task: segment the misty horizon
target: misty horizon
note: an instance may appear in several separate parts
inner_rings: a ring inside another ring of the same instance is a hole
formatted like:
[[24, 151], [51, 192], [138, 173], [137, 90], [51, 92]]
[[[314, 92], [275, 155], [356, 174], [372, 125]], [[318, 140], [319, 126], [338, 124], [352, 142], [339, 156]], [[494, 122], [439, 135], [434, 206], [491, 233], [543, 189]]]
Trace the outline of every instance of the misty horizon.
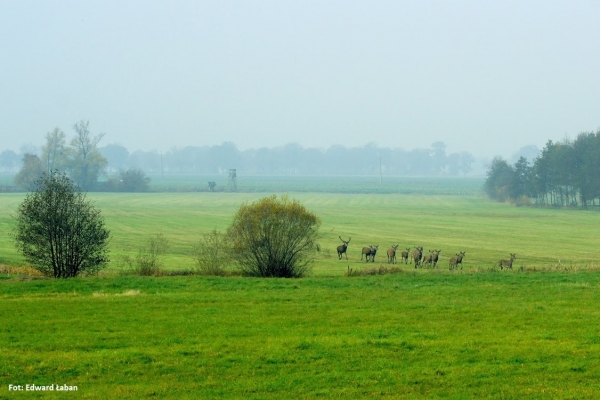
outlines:
[[392, 148], [418, 149], [443, 140], [451, 153], [467, 151], [479, 158], [506, 157], [526, 145], [542, 148], [548, 139], [557, 140], [600, 127], [599, 33], [596, 27], [600, 14], [600, 3], [588, 1], [522, 2], [367, 1], [281, 2], [272, 0], [225, 2], [183, 1], [172, 4], [140, 1], [72, 3], [56, 0], [41, 3], [26, 0], [6, 2], [0, 17], [0, 44], [3, 50], [0, 99], [2, 148], [14, 150], [27, 143], [42, 143], [44, 134], [57, 126], [70, 135], [74, 121], [90, 120], [92, 133], [106, 132], [106, 143], [120, 143], [129, 149], [156, 150], [233, 142], [239, 149], [272, 148], [295, 142], [306, 148], [328, 148], [337, 143], [354, 148], [370, 143]]

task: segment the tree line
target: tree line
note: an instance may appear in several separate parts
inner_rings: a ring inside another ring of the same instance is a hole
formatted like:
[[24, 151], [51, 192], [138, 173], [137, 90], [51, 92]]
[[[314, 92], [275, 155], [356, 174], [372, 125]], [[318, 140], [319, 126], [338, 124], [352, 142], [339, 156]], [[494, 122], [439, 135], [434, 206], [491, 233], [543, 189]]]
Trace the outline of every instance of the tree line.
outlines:
[[522, 156], [513, 166], [502, 158], [498, 157], [493, 160], [488, 169], [485, 184], [485, 191], [490, 198], [500, 201], [509, 201], [518, 205], [527, 205], [587, 208], [600, 206], [600, 128], [595, 132], [582, 132], [573, 140], [566, 139], [559, 142], [548, 141], [538, 157], [531, 164]]
[[434, 142], [430, 148], [407, 150], [400, 148], [379, 147], [373, 143], [360, 147], [331, 146], [327, 149], [305, 148], [295, 143], [279, 147], [251, 149], [240, 151], [233, 142], [225, 142], [219, 145], [209, 146], [189, 146], [181, 148], [174, 148], [164, 153], [153, 151], [137, 151], [130, 153], [126, 147], [116, 144], [111, 144], [98, 150], [107, 158], [109, 169], [129, 168], [137, 168], [152, 174], [168, 173], [175, 174], [183, 173], [212, 175], [223, 173], [233, 167], [247, 175], [377, 175], [381, 173], [389, 175], [417, 176], [466, 175], [473, 170], [475, 159], [469, 152], [463, 152], [447, 154], [445, 142]]
[[[149, 174], [203, 174], [208, 175], [223, 174], [233, 167], [247, 175], [342, 175], [349, 176], [372, 175], [423, 176], [457, 176], [470, 174], [475, 168], [475, 156], [468, 152], [447, 153], [445, 142], [435, 142], [428, 148], [419, 148], [411, 150], [400, 148], [380, 147], [373, 143], [360, 147], [346, 147], [342, 145], [335, 145], [326, 149], [306, 148], [294, 143], [279, 147], [239, 150], [233, 142], [227, 142], [212, 146], [188, 146], [181, 148], [173, 148], [165, 152], [136, 150], [132, 152], [120, 144], [109, 144], [102, 147], [98, 146], [103, 134], [93, 136], [89, 132], [89, 123], [81, 121], [74, 126], [77, 135], [67, 144], [66, 135], [58, 128], [48, 133], [40, 155], [31, 150], [25, 151], [21, 156], [10, 150], [4, 150], [0, 155], [0, 166], [9, 173], [20, 166], [23, 172], [17, 183], [25, 188], [39, 176], [38, 172], [53, 169], [68, 172], [70, 177], [85, 190], [104, 190], [107, 184], [98, 185], [99, 179], [127, 170], [142, 171]], [[107, 190], [111, 190], [110, 181]]]

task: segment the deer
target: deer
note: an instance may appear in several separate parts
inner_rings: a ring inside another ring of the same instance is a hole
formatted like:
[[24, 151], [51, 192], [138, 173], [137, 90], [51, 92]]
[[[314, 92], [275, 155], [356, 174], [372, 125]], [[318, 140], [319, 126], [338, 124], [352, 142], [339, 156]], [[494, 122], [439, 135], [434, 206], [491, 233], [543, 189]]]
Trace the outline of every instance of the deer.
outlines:
[[346, 256], [346, 260], [348, 260], [347, 255], [347, 251], [348, 245], [351, 240], [351, 236], [348, 241], [344, 241], [339, 235], [340, 240], [344, 243], [343, 244], [338, 246], [337, 249], [339, 260], [343, 259], [342, 258], [342, 254], [345, 254]]
[[392, 245], [392, 247], [387, 250], [388, 262], [388, 263], [392, 262], [390, 263], [396, 264], [396, 251], [399, 245], [398, 244], [396, 245]]
[[371, 256], [371, 260], [374, 264], [375, 258], [376, 252], [377, 252], [379, 245], [375, 245], [372, 247]]
[[374, 262], [375, 256], [378, 249], [378, 245], [371, 245], [368, 247], [363, 247], [361, 257], [361, 261], [363, 257], [364, 254], [366, 262], [370, 261], [369, 260], [369, 257], [371, 257], [371, 261]]
[[412, 252], [412, 257], [414, 261], [415, 265], [415, 268], [417, 268], [421, 262], [423, 250], [423, 247], [421, 246], [417, 247], [415, 247], [415, 248]]
[[516, 258], [516, 254], [510, 253], [510, 260], [503, 259], [499, 260], [498, 264], [501, 269], [501, 270], [505, 267], [512, 270], [512, 266], [513, 262]]
[[426, 265], [425, 264], [429, 267], [431, 267], [433, 260], [433, 252], [431, 249], [429, 252], [430, 254], [423, 257], [422, 262], [421, 260], [422, 265]]
[[434, 250], [432, 256], [433, 268], [436, 268], [439, 260], [439, 255], [441, 252], [441, 250]]
[[406, 248], [406, 250], [404, 251], [402, 251], [401, 255], [402, 259], [405, 263], [406, 265], [408, 262], [408, 260], [410, 252], [410, 248]]
[[462, 260], [465, 255], [465, 252], [458, 252], [455, 257], [452, 257], [449, 262], [449, 269], [452, 270], [456, 268], [457, 268], [458, 264], [461, 264], [461, 270], [462, 268]]
[[369, 247], [363, 247], [361, 253], [361, 261], [363, 258], [364, 255], [367, 263], [369, 259], [369, 257], [374, 246], [372, 245], [367, 246]]

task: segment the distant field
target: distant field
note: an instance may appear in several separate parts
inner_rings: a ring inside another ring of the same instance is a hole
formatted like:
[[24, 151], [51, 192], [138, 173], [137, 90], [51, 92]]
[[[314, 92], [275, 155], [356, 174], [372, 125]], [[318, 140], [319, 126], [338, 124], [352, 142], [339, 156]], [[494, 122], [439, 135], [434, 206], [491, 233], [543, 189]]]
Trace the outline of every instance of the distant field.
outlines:
[[[464, 269], [491, 268], [499, 259], [508, 257], [510, 253], [517, 253], [516, 267], [536, 268], [555, 266], [569, 266], [586, 267], [600, 265], [596, 242], [600, 234], [600, 213], [587, 211], [520, 208], [490, 201], [482, 197], [469, 196], [370, 194], [294, 193], [292, 195], [322, 219], [322, 249], [314, 266], [314, 274], [318, 276], [341, 276], [349, 267], [361, 268], [360, 249], [370, 244], [377, 244], [381, 247], [375, 263], [385, 262], [385, 250], [393, 244], [399, 244], [401, 249], [422, 245], [426, 251], [434, 249], [442, 250], [440, 267], [446, 268], [449, 258], [459, 251], [465, 251]], [[151, 234], [162, 233], [170, 240], [171, 248], [165, 259], [166, 269], [193, 269], [191, 249], [202, 236], [214, 229], [225, 231], [237, 209], [245, 201], [253, 201], [265, 195], [261, 193], [159, 193], [135, 194], [93, 193], [88, 195], [102, 211], [112, 235], [110, 245], [112, 262], [109, 269], [115, 271], [124, 255], [135, 256], [139, 247]], [[23, 194], [1, 194], [0, 200], [0, 263], [22, 264], [22, 260], [15, 251], [10, 237], [13, 221], [10, 217], [23, 197]], [[349, 260], [338, 261], [336, 251], [340, 235], [344, 238], [352, 237], [348, 252]]]
[[[402, 177], [384, 176], [381, 184], [378, 176], [351, 177], [347, 176], [338, 177], [334, 176], [250, 176], [240, 175], [237, 179], [237, 188], [239, 192], [255, 193], [298, 192], [387, 194], [391, 193], [410, 194], [445, 195], [482, 195], [483, 178], [469, 178]], [[150, 190], [156, 192], [208, 192], [208, 181], [213, 181], [217, 183], [216, 192], [229, 191], [228, 184], [228, 178], [227, 174], [215, 175], [168, 174], [163, 176], [159, 175], [149, 175], [151, 179]], [[14, 175], [0, 174], [0, 188], [9, 187], [11, 191], [22, 190], [14, 186]]]
[[[480, 178], [467, 178], [401, 177], [386, 176], [381, 180], [376, 176], [351, 177], [345, 176], [338, 177], [334, 176], [249, 176], [239, 175], [237, 179], [237, 187], [239, 192], [300, 192], [386, 194], [394, 193], [405, 194], [450, 195], [481, 195], [484, 179]], [[158, 192], [171, 191], [207, 191], [207, 181], [217, 182], [216, 191], [229, 191], [227, 175], [204, 176], [184, 175], [167, 175], [163, 178], [159, 175], [151, 176], [151, 189]]]

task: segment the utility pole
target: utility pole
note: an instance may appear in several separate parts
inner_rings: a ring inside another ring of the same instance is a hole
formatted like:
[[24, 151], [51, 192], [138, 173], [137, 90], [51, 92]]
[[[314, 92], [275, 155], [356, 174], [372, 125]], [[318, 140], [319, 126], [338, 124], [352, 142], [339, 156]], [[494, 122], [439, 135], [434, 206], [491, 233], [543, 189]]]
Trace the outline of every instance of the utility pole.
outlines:
[[379, 153], [379, 161], [380, 177], [380, 184], [382, 184], [382, 168], [381, 157], [381, 153]]
[[164, 180], [163, 163], [163, 156], [161, 151], [160, 155], [161, 169], [161, 179]]

